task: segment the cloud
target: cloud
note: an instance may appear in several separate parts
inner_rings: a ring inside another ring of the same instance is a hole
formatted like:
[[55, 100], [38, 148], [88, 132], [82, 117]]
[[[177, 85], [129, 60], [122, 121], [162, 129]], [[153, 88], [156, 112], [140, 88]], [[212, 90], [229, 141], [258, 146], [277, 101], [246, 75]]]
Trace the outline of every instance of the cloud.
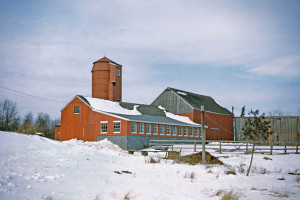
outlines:
[[281, 77], [300, 77], [300, 55], [297, 55], [293, 56], [289, 56], [277, 58], [271, 60], [260, 64], [248, 70], [249, 72], [260, 75], [274, 76]]

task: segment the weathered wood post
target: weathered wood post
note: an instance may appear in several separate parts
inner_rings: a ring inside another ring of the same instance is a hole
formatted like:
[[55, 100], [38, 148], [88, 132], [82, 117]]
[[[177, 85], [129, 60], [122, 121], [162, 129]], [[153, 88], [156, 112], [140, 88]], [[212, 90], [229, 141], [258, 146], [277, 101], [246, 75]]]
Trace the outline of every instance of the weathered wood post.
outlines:
[[221, 154], [222, 152], [222, 142], [220, 140], [219, 150]]
[[204, 119], [204, 105], [201, 105], [201, 126], [202, 142], [202, 161], [205, 165], [206, 161], [206, 157], [205, 146], [205, 134]]
[[284, 152], [286, 155], [287, 151], [287, 147], [285, 142], [285, 147]]
[[194, 142], [194, 152], [196, 152], [196, 139]]
[[298, 144], [296, 147], [296, 154], [298, 154]]
[[271, 142], [270, 153], [270, 155], [272, 155], [273, 147], [273, 142]]

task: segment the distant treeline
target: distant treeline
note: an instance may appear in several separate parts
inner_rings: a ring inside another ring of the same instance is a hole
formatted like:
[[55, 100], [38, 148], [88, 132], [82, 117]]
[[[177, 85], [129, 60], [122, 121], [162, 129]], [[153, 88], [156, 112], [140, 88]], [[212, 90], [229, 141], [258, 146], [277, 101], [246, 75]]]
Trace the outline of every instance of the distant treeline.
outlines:
[[6, 100], [0, 101], [0, 130], [3, 131], [14, 131], [27, 134], [32, 134], [41, 133], [45, 136], [49, 138], [54, 139], [55, 133], [55, 125], [59, 123], [60, 121], [59, 119], [51, 120], [50, 116], [46, 113], [42, 112], [38, 114], [36, 119], [34, 119], [32, 112], [29, 112], [22, 118], [18, 112], [16, 103], [8, 99], [4, 99]]

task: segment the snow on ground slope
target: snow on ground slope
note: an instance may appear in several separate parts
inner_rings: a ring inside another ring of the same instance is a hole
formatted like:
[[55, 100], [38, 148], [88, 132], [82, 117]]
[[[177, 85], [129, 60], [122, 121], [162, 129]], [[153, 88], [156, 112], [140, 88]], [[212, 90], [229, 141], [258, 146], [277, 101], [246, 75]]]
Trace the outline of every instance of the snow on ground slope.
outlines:
[[[149, 158], [138, 155], [129, 155], [118, 147], [106, 140], [98, 142], [85, 142], [74, 140], [63, 142], [58, 142], [41, 137], [0, 131], [0, 199], [45, 199], [50, 196], [53, 200], [66, 199], [88, 199], [92, 200], [98, 198], [103, 200], [110, 199], [124, 199], [125, 194], [129, 193], [130, 200], [139, 199], [147, 200], [158, 199], [218, 199], [222, 197], [214, 195], [221, 190], [228, 191], [232, 190], [239, 194], [241, 199], [276, 199], [287, 196], [291, 199], [297, 199], [300, 195], [300, 183], [296, 181], [296, 176], [287, 173], [299, 173], [300, 167], [300, 156], [295, 154], [269, 156], [257, 154], [254, 157], [254, 169], [248, 178], [242, 172], [248, 165], [250, 155], [237, 155], [223, 154], [221, 159], [227, 166], [213, 166], [178, 164], [163, 159], [157, 164], [148, 163]], [[235, 171], [237, 175], [225, 175], [231, 171]], [[273, 160], [264, 160], [264, 156]]]

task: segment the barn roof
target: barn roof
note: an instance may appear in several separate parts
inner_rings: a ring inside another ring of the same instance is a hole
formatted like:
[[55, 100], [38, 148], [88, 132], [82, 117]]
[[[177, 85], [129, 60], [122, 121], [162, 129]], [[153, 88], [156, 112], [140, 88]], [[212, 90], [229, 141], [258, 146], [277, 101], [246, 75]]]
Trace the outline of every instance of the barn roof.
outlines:
[[85, 97], [78, 95], [76, 96], [83, 101], [96, 112], [100, 112], [122, 118], [131, 121], [151, 123], [168, 124], [172, 125], [187, 126], [195, 126], [199, 127], [202, 126], [192, 121], [187, 117], [176, 115], [165, 111], [162, 107], [150, 105], [138, 104], [123, 102], [116, 102], [97, 98]]
[[204, 105], [205, 112], [206, 111], [222, 114], [226, 114], [231, 115], [232, 113], [217, 103], [215, 101], [212, 97], [198, 94], [193, 93], [182, 90], [177, 89], [168, 87], [166, 90], [170, 90], [174, 92], [179, 96], [186, 102], [195, 109], [201, 110], [201, 105]]
[[107, 62], [112, 63], [119, 66], [123, 66], [113, 61], [105, 56], [104, 57], [94, 62], [93, 64], [100, 62]]

